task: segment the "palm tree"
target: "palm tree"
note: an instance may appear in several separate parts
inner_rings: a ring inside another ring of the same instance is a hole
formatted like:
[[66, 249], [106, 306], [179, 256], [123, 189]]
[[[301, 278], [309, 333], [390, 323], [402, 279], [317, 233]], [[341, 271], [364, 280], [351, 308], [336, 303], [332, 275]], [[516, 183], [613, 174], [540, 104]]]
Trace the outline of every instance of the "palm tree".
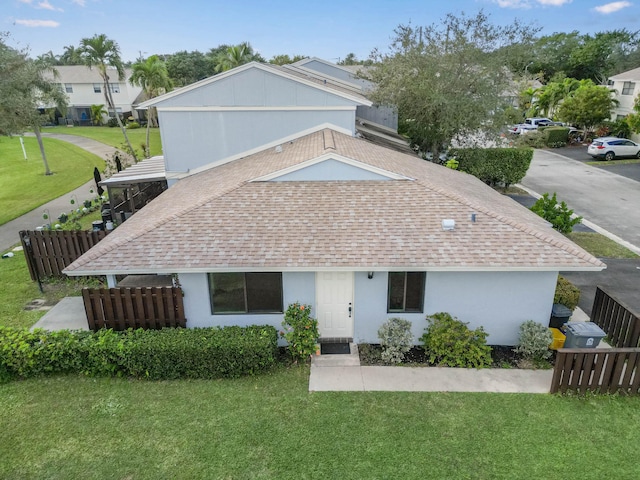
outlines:
[[135, 161], [137, 162], [137, 158], [127, 135], [126, 130], [115, 107], [109, 81], [110, 77], [107, 71], [108, 66], [115, 68], [118, 75], [118, 80], [124, 80], [125, 76], [124, 66], [120, 56], [120, 52], [118, 44], [111, 39], [107, 38], [105, 34], [97, 34], [90, 38], [83, 38], [81, 41], [79, 51], [85, 65], [91, 68], [96, 67], [103, 81], [105, 99], [109, 110], [114, 112], [118, 124], [122, 132], [130, 152]]
[[98, 126], [102, 125], [102, 119], [104, 115], [108, 115], [108, 113], [104, 107], [104, 104], [97, 105], [90, 105], [91, 115], [91, 120], [94, 125]]
[[229, 47], [223, 53], [218, 56], [215, 71], [219, 73], [220, 72], [226, 71], [252, 61], [261, 61], [262, 57], [256, 53], [248, 42], [242, 42], [244, 43]]
[[58, 60], [60, 64], [65, 65], [81, 65], [84, 63], [80, 53], [79, 49], [77, 49], [72, 45], [68, 45], [70, 46], [65, 46], [62, 55], [59, 56]]
[[[157, 55], [153, 55], [144, 61], [139, 61], [132, 66], [133, 73], [130, 79], [130, 84], [142, 87], [147, 98], [152, 98], [170, 91], [172, 87], [172, 83], [169, 78], [165, 62], [161, 61]], [[149, 155], [150, 127], [152, 123], [157, 126], [155, 106], [148, 109], [147, 122], [145, 153], [148, 159]]]

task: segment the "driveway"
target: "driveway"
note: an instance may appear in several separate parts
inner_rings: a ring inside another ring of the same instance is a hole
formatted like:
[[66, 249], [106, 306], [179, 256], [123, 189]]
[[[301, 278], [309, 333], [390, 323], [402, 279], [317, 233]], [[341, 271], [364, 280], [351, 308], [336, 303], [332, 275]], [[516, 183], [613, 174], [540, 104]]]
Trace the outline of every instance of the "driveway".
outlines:
[[561, 155], [555, 152], [536, 149], [529, 171], [521, 183], [526, 187], [540, 194], [556, 192], [559, 200], [563, 200], [579, 215], [640, 248], [640, 182], [610, 172], [608, 168], [598, 168]]

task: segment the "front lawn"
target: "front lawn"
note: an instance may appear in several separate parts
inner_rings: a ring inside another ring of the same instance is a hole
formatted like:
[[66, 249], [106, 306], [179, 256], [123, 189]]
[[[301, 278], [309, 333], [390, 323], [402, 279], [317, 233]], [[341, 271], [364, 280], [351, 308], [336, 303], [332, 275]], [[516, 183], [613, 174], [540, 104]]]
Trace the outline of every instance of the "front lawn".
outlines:
[[102, 171], [105, 166], [104, 161], [97, 156], [66, 142], [48, 138], [44, 138], [45, 150], [52, 175], [46, 176], [37, 141], [34, 137], [23, 137], [28, 160], [24, 160], [19, 137], [2, 137], [0, 139], [0, 193], [0, 225], [9, 221], [79, 187], [93, 178], [93, 171], [96, 166]]
[[[114, 147], [121, 147], [125, 141], [120, 128], [116, 127], [77, 127], [69, 128], [64, 126], [42, 128], [44, 133], [54, 133], [67, 134], [88, 137]], [[142, 153], [146, 139], [146, 128], [139, 128], [137, 129], [127, 129], [127, 135], [134, 149]], [[160, 132], [158, 128], [152, 128], [150, 131], [150, 150], [151, 156], [162, 155], [162, 147], [160, 137]]]
[[294, 367], [263, 376], [219, 381], [173, 381], [157, 382], [104, 378], [57, 377], [15, 382], [0, 386], [0, 478], [98, 479], [219, 478], [340, 479], [384, 478], [425, 479], [637, 478], [637, 446], [640, 442], [640, 398], [606, 396], [585, 398], [518, 394], [343, 392], [308, 393], [308, 367]]

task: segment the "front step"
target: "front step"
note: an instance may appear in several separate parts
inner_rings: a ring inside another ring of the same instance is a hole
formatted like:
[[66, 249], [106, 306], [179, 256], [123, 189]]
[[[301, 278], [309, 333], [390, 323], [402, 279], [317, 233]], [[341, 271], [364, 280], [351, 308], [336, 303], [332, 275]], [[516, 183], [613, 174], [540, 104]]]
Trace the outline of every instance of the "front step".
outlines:
[[319, 367], [339, 367], [350, 366], [359, 367], [360, 363], [357, 343], [350, 343], [350, 354], [337, 354], [315, 355], [312, 358], [312, 366]]

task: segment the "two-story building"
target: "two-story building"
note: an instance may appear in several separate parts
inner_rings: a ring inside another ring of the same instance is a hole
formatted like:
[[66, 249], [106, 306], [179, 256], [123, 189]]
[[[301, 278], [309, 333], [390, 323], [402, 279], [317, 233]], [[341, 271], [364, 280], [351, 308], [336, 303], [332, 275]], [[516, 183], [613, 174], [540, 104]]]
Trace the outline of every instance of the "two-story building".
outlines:
[[[633, 108], [635, 99], [640, 95], [640, 67], [613, 76], [609, 78], [608, 86], [615, 90], [615, 99], [620, 103], [613, 109], [612, 120], [621, 119], [634, 112]], [[633, 134], [632, 139], [636, 141], [640, 141], [640, 134]]]
[[[55, 66], [56, 74], [50, 74], [50, 80], [59, 84], [61, 89], [65, 92], [68, 98], [68, 108], [65, 116], [59, 118], [58, 123], [82, 126], [92, 125], [91, 116], [91, 105], [104, 105], [106, 111], [107, 107], [104, 92], [104, 82], [97, 69], [91, 69], [85, 66], [76, 65], [72, 66]], [[142, 101], [142, 87], [131, 85], [129, 81], [132, 73], [131, 69], [125, 69], [125, 77], [122, 81], [118, 79], [118, 74], [115, 68], [108, 68], [109, 84], [117, 113], [126, 117], [131, 116], [137, 119], [137, 114], [133, 106]], [[114, 116], [115, 112], [111, 111], [108, 116]]]

